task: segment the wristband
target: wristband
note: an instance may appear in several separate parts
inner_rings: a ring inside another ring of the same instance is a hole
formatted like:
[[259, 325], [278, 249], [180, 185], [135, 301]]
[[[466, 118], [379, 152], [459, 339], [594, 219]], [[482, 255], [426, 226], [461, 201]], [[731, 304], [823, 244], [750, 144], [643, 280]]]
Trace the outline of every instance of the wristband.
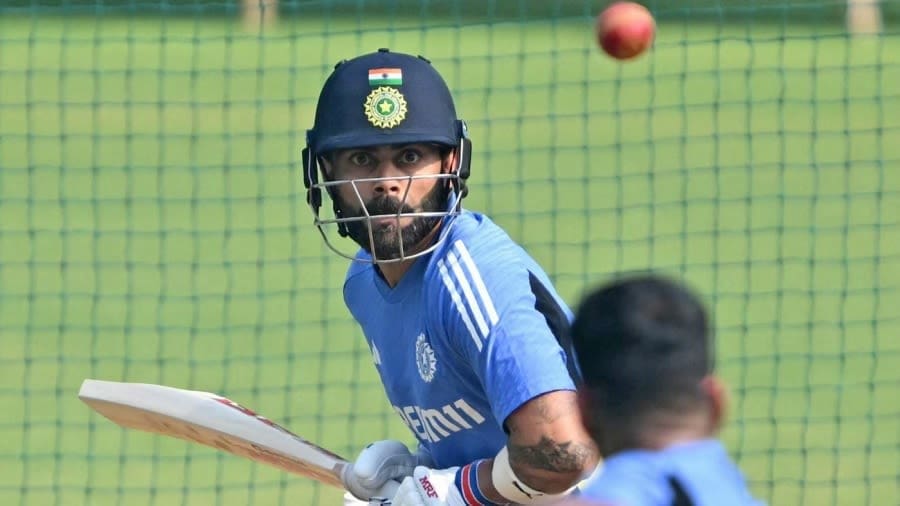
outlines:
[[548, 494], [531, 488], [515, 475], [509, 462], [508, 449], [504, 446], [493, 460], [492, 479], [495, 489], [506, 499], [514, 503], [528, 505], [540, 505], [553, 503], [568, 495], [571, 489], [558, 494]]
[[462, 467], [458, 472], [455, 479], [455, 485], [460, 491], [462, 496], [465, 501], [467, 506], [486, 506], [492, 504], [484, 495], [479, 485], [478, 474], [478, 469], [483, 461], [479, 460]]

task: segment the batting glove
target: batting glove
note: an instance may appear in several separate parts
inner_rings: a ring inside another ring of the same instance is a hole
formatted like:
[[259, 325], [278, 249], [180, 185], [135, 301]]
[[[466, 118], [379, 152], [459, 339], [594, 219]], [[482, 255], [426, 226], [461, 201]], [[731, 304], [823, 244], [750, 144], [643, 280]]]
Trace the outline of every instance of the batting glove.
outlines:
[[461, 467], [455, 467], [436, 470], [421, 466], [416, 467], [412, 476], [404, 479], [394, 496], [391, 506], [480, 506], [491, 504], [483, 495], [478, 484], [477, 471], [480, 461]]
[[342, 470], [341, 479], [346, 489], [354, 496], [365, 501], [375, 498], [391, 498], [398, 482], [404, 478], [412, 475], [415, 468], [419, 461], [419, 457], [410, 453], [406, 445], [399, 441], [391, 440], [383, 440], [371, 444], [361, 451], [356, 460]]

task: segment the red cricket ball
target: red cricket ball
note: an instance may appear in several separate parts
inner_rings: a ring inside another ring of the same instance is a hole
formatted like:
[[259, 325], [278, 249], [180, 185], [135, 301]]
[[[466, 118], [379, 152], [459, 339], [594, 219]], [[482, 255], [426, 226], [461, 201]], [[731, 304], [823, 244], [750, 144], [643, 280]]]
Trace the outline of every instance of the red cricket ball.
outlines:
[[653, 44], [656, 27], [655, 21], [649, 10], [642, 5], [631, 2], [615, 2], [605, 9], [598, 16], [596, 22], [596, 35], [599, 46], [610, 56], [619, 60], [628, 60], [637, 57]]

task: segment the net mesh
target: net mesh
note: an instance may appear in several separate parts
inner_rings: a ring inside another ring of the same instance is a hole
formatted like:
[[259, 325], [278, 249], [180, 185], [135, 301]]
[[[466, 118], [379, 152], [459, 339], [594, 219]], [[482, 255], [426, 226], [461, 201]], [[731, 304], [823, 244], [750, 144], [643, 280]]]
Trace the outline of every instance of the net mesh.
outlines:
[[844, 1], [655, 0], [647, 3], [659, 20], [655, 50], [624, 66], [599, 54], [592, 35], [593, 18], [603, 3], [576, 1], [281, 1], [276, 16], [247, 16], [238, 2], [151, 0], [7, 0], [0, 11], [0, 370], [5, 386], [0, 393], [0, 503], [25, 505], [202, 504], [336, 504], [339, 492], [205, 448], [120, 429], [89, 411], [75, 396], [84, 377], [157, 383], [222, 393], [341, 455], [352, 456], [373, 439], [411, 439], [384, 399], [367, 347], [340, 300], [345, 261], [323, 248], [303, 199], [299, 152], [320, 85], [336, 61], [382, 47], [427, 56], [446, 77], [470, 126], [475, 151], [469, 208], [487, 212], [540, 261], [572, 304], [585, 288], [623, 270], [651, 268], [683, 276], [705, 295], [715, 311], [720, 371], [732, 388], [731, 416], [723, 437], [758, 495], [775, 504], [900, 504], [900, 211], [900, 3], [881, 4], [881, 35], [866, 35], [877, 23], [856, 20], [848, 33]]

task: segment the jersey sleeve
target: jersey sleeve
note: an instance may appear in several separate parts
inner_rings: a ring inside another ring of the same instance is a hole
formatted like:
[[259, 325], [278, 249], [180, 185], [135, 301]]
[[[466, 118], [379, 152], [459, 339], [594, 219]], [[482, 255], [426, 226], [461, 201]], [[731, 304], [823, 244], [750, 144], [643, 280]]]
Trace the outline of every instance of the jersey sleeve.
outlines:
[[533, 285], [535, 278], [521, 258], [498, 251], [470, 249], [461, 241], [457, 241], [436, 265], [441, 282], [440, 300], [436, 301], [438, 323], [453, 347], [461, 353], [479, 379], [491, 405], [495, 418], [502, 423], [516, 409], [529, 400], [541, 394], [557, 390], [574, 390], [574, 383], [566, 367], [566, 357], [548, 321], [548, 316], [537, 308], [545, 309], [546, 304], [539, 304]]

